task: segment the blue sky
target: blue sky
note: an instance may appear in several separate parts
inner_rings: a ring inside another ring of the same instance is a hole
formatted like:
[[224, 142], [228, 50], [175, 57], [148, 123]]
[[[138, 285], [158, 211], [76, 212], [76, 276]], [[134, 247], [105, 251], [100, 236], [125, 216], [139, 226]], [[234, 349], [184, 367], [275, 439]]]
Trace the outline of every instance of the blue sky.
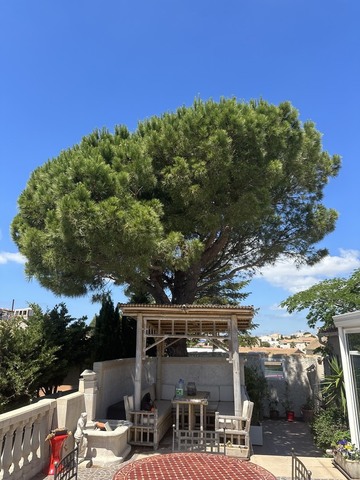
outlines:
[[[218, 100], [222, 96], [248, 100], [261, 97], [274, 104], [288, 100], [298, 109], [302, 120], [313, 120], [323, 135], [323, 147], [331, 154], [340, 153], [343, 163], [339, 176], [331, 180], [325, 191], [324, 204], [339, 211], [338, 227], [320, 243], [329, 249], [330, 255], [320, 264], [300, 271], [286, 261], [263, 270], [262, 275], [251, 282], [247, 302], [260, 309], [255, 321], [260, 325], [255, 334], [308, 330], [304, 313], [290, 316], [277, 305], [289, 295], [326, 278], [346, 276], [360, 266], [359, 223], [359, 124], [360, 96], [359, 92], [360, 4], [357, 0], [157, 0], [145, 0], [80, 0], [44, 1], [14, 0], [0, 4], [0, 156], [1, 162], [0, 219], [0, 308], [21, 308], [34, 301], [46, 310], [63, 300], [71, 313], [76, 318], [87, 315], [90, 321], [100, 308], [88, 298], [69, 299], [56, 297], [37, 283], [25, 280], [23, 260], [10, 236], [10, 224], [17, 211], [17, 199], [34, 169], [76, 143], [96, 128], [107, 127], [111, 132], [118, 123], [135, 129], [138, 121], [192, 103], [196, 97]], [[114, 301], [125, 301], [119, 288], [114, 293]]]

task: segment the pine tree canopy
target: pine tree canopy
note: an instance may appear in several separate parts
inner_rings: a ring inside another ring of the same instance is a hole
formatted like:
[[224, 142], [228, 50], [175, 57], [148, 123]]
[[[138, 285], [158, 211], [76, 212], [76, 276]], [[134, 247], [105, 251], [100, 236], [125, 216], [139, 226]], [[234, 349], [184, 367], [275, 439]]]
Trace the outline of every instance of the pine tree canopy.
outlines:
[[323, 190], [330, 177], [336, 176], [340, 167], [339, 155], [330, 156], [322, 147], [321, 136], [312, 122], [301, 122], [297, 111], [288, 101], [277, 106], [263, 101], [239, 102], [235, 99], [223, 99], [218, 102], [196, 100], [193, 105], [140, 122], [133, 133], [124, 126], [117, 126], [112, 133], [105, 129], [95, 131], [34, 171], [19, 199], [19, 211], [12, 223], [13, 239], [27, 259], [26, 270], [28, 277], [35, 277], [43, 286], [60, 295], [77, 296], [100, 290], [109, 280], [127, 287], [129, 295], [149, 295], [157, 303], [192, 303], [200, 301], [236, 301], [243, 297], [238, 291], [258, 268], [273, 263], [281, 256], [291, 257], [298, 263], [315, 263], [328, 252], [316, 248], [316, 244], [335, 228], [337, 213], [322, 203]]

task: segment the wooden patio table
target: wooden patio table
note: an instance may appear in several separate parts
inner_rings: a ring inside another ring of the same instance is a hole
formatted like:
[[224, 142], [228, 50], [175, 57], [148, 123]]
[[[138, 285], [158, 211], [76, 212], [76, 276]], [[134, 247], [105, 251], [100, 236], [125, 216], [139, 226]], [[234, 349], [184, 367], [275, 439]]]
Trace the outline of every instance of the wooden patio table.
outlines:
[[113, 480], [173, 480], [177, 479], [200, 480], [237, 480], [241, 479], [252, 480], [276, 480], [275, 476], [265, 469], [248, 461], [220, 454], [200, 453], [172, 453], [170, 454], [157, 454], [138, 460], [128, 462], [122, 465], [113, 478]]
[[188, 408], [188, 427], [189, 431], [194, 430], [195, 416], [195, 406], [200, 406], [200, 430], [203, 431], [204, 430], [206, 414], [206, 407], [210, 393], [205, 391], [199, 391], [194, 395], [185, 395], [179, 398], [175, 396], [172, 402], [176, 407], [176, 430], [179, 430], [180, 424], [180, 405], [187, 406]]

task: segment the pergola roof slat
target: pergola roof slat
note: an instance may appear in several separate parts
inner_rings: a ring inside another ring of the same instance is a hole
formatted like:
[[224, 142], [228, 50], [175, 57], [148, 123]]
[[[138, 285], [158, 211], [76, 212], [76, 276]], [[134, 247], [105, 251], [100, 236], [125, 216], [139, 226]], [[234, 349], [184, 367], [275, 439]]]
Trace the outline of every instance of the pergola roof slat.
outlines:
[[236, 317], [237, 326], [238, 330], [245, 330], [249, 328], [254, 314], [254, 309], [252, 306], [246, 307], [240, 306], [198, 305], [170, 305], [118, 304], [123, 314], [135, 318], [142, 315], [146, 323], [146, 329], [148, 334], [159, 335], [180, 336], [212, 336], [217, 337], [221, 335], [229, 334], [229, 327], [231, 318]]

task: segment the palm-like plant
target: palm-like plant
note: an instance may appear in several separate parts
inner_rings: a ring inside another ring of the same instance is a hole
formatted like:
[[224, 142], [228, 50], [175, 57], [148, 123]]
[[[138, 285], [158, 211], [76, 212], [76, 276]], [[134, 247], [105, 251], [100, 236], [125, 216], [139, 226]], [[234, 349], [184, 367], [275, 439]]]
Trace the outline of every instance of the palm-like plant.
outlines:
[[321, 387], [322, 396], [325, 406], [335, 405], [342, 409], [345, 416], [347, 415], [347, 406], [345, 390], [343, 370], [341, 366], [337, 357], [333, 356], [329, 361], [330, 368], [332, 373], [328, 375], [326, 375]]

